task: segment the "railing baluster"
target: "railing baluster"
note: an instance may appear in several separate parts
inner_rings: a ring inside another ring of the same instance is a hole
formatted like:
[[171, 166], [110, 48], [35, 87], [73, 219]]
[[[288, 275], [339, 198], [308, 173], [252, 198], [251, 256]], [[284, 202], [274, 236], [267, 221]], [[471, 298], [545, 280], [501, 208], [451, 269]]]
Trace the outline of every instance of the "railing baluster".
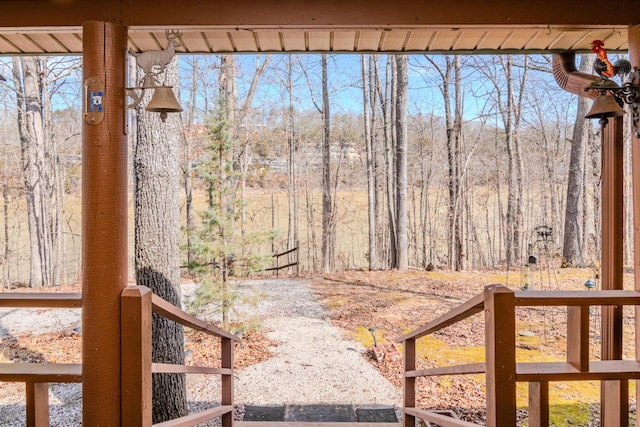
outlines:
[[567, 361], [580, 371], [585, 372], [589, 371], [589, 306], [571, 306], [567, 308]]
[[152, 292], [148, 288], [139, 286], [125, 288], [122, 293], [121, 304], [121, 358], [122, 362], [121, 371], [121, 402], [122, 420], [126, 420], [127, 426], [138, 427], [150, 427], [152, 423], [152, 401], [151, 374], [152, 358], [151, 354], [152, 340], [151, 328], [152, 306]]
[[49, 383], [42, 383], [26, 382], [26, 423], [27, 427], [49, 427], [49, 420], [48, 389]]
[[[406, 377], [406, 372], [416, 370], [416, 339], [406, 339], [404, 342], [404, 372], [405, 376], [404, 380], [403, 401], [404, 408], [414, 408], [416, 403], [415, 388], [416, 377]], [[415, 427], [415, 417], [406, 413], [406, 410], [404, 413], [404, 427]]]
[[549, 427], [549, 386], [548, 382], [529, 382], [529, 396], [528, 419], [528, 427]]
[[[232, 405], [234, 398], [234, 377], [233, 373], [234, 361], [234, 342], [230, 339], [222, 336], [221, 341], [221, 367], [230, 369], [232, 370], [231, 374], [222, 374], [221, 383], [222, 392], [221, 401], [221, 405]], [[233, 411], [222, 415], [222, 427], [233, 427]]]
[[516, 393], [515, 389], [516, 379], [515, 346], [515, 297], [513, 292], [504, 286], [496, 285], [486, 286], [484, 293], [485, 297], [486, 363], [487, 427], [516, 426]]

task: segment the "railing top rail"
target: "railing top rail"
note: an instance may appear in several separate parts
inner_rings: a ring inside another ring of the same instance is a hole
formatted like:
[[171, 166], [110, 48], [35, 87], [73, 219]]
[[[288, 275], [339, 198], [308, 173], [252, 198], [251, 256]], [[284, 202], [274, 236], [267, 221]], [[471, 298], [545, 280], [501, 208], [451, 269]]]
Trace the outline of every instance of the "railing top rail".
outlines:
[[222, 406], [215, 407], [179, 418], [163, 422], [157, 424], [153, 424], [153, 427], [181, 427], [194, 426], [200, 423], [224, 414], [232, 413], [233, 409], [233, 405], [220, 405]]
[[66, 383], [81, 382], [82, 376], [82, 364], [28, 363], [0, 363], [0, 381], [15, 382], [62, 382]]
[[0, 293], [0, 307], [21, 308], [82, 308], [82, 293]]
[[610, 290], [588, 291], [515, 291], [515, 306], [591, 306], [614, 305], [640, 305], [640, 292], [623, 290]]
[[408, 339], [416, 339], [449, 326], [473, 315], [484, 310], [484, 292], [475, 296], [423, 326], [409, 333], [397, 338], [396, 342], [402, 342]]
[[422, 419], [426, 421], [437, 423], [444, 427], [481, 427], [481, 425], [477, 424], [454, 418], [428, 410], [413, 408], [405, 408], [406, 413]]
[[[515, 306], [575, 306], [640, 305], [640, 292], [627, 290], [601, 290], [597, 291], [515, 291]], [[425, 325], [413, 331], [398, 338], [397, 343], [409, 339], [416, 339], [456, 323], [484, 309], [484, 293], [480, 293]]]
[[152, 302], [153, 312], [188, 327], [213, 335], [223, 338], [227, 338], [238, 342], [242, 341], [239, 337], [218, 327], [214, 326], [203, 320], [195, 317], [189, 314], [158, 296], [154, 294], [152, 296]]

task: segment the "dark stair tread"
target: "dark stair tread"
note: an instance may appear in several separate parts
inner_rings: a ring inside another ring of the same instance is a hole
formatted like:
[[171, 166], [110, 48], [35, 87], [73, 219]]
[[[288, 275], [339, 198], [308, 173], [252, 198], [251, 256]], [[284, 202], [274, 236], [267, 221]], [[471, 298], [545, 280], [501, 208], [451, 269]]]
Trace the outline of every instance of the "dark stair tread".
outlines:
[[338, 404], [330, 405], [312, 404], [310, 405], [286, 405], [285, 414], [285, 421], [308, 422], [306, 421], [325, 422], [356, 422], [355, 409], [353, 405]]
[[349, 404], [308, 404], [302, 405], [292, 404], [288, 404], [284, 406], [274, 406], [246, 405], [243, 421], [254, 422], [279, 422], [302, 423], [358, 423], [398, 423], [395, 409], [387, 407], [381, 408], [357, 408], [353, 405]]
[[396, 412], [394, 408], [359, 408], [356, 410], [358, 422], [398, 422]]
[[243, 419], [246, 421], [284, 421], [285, 415], [285, 406], [259, 406], [245, 405], [245, 411]]

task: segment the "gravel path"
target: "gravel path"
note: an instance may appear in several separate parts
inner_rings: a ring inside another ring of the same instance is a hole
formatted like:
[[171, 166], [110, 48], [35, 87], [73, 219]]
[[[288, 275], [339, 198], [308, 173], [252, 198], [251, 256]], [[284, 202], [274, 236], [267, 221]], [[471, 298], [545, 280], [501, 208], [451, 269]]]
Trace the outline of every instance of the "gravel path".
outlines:
[[264, 327], [271, 331], [267, 335], [280, 344], [274, 350], [273, 358], [240, 371], [236, 383], [236, 401], [248, 404], [321, 403], [346, 403], [362, 405], [373, 404], [377, 405], [400, 406], [402, 393], [361, 356], [365, 349], [359, 344], [346, 339], [344, 331], [331, 325], [324, 312], [312, 293], [308, 280], [265, 280], [244, 283], [243, 286], [250, 286], [265, 296], [257, 306], [257, 311], [262, 319]]
[[79, 328], [81, 324], [81, 309], [45, 309], [29, 308], [25, 309], [15, 308], [0, 308], [0, 339], [7, 336], [17, 336], [29, 334], [33, 335], [72, 329]]
[[[338, 403], [365, 406], [401, 406], [401, 393], [361, 356], [365, 349], [359, 344], [347, 339], [343, 330], [332, 325], [311, 290], [309, 281], [297, 279], [247, 280], [238, 285], [241, 295], [254, 295], [257, 304], [240, 304], [239, 311], [251, 316], [259, 317], [270, 338], [278, 342], [273, 358], [236, 372], [235, 399], [236, 404], [269, 405], [316, 403]], [[79, 310], [30, 310], [0, 309], [0, 335], [32, 333], [74, 328], [80, 325]], [[51, 427], [80, 425], [81, 389], [79, 384], [51, 385], [50, 399]], [[24, 426], [24, 385], [4, 383], [0, 392], [0, 427]], [[188, 375], [188, 395], [192, 411], [216, 405], [220, 394], [220, 384], [215, 376]], [[194, 288], [186, 284], [182, 290], [187, 296]]]

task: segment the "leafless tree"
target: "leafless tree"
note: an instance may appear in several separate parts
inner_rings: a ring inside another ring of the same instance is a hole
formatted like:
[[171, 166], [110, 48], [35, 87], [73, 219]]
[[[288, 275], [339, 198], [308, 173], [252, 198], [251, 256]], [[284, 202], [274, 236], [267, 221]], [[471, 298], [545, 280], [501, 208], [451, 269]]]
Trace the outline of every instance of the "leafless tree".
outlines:
[[[588, 110], [590, 104], [587, 98], [578, 97], [575, 123], [571, 140], [571, 149], [567, 187], [564, 223], [564, 240], [562, 254], [565, 261], [569, 266], [582, 267], [584, 263], [580, 230], [582, 225], [580, 219], [586, 213], [582, 211], [581, 199], [585, 198], [583, 180], [584, 157], [585, 149], [588, 138], [589, 124], [584, 117]], [[582, 55], [580, 66], [580, 72], [587, 72], [593, 68], [593, 55]]]
[[377, 220], [377, 200], [376, 177], [375, 164], [376, 152], [373, 135], [372, 115], [375, 115], [375, 111], [372, 107], [370, 100], [371, 87], [370, 78], [373, 68], [371, 62], [373, 57], [362, 55], [361, 60], [362, 75], [364, 135], [366, 148], [367, 195], [368, 197], [368, 260], [369, 270], [373, 271], [378, 269]]
[[408, 269], [408, 260], [407, 193], [408, 189], [407, 178], [408, 147], [407, 124], [407, 103], [408, 81], [408, 57], [405, 55], [395, 55], [395, 61], [397, 65], [397, 78], [395, 81], [397, 86], [395, 99], [396, 147], [396, 211], [397, 218], [396, 251], [395, 267], [402, 272]]
[[50, 73], [48, 57], [13, 57], [12, 61], [13, 69], [13, 82], [17, 104], [17, 120], [20, 139], [22, 167], [29, 227], [30, 256], [30, 283], [31, 287], [59, 285], [64, 263], [64, 242], [63, 235], [64, 213], [64, 197], [63, 174], [54, 135], [52, 116], [52, 93], [55, 89], [54, 85], [70, 75], [71, 71], [79, 66], [77, 61], [55, 75]]

